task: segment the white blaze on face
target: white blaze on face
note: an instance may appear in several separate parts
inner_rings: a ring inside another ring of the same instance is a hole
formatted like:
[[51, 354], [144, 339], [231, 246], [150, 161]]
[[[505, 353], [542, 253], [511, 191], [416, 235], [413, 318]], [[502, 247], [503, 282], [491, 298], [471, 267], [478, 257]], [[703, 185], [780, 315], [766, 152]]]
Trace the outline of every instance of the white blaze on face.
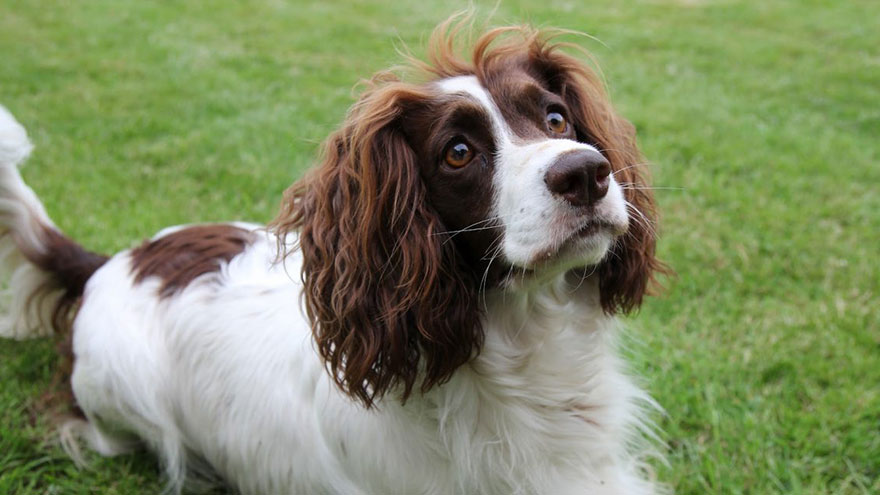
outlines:
[[625, 230], [628, 220], [622, 189], [611, 174], [607, 195], [596, 204], [593, 214], [587, 216], [550, 192], [544, 180], [547, 170], [564, 153], [581, 150], [598, 151], [593, 146], [568, 139], [543, 138], [526, 141], [514, 134], [491, 96], [475, 76], [459, 76], [439, 81], [438, 85], [444, 93], [465, 95], [475, 100], [483, 106], [492, 124], [492, 132], [496, 147], [493, 182], [494, 192], [492, 215], [496, 215], [503, 228], [502, 256], [512, 265], [529, 268], [549, 259], [563, 257], [557, 261], [574, 266], [583, 266], [598, 263], [610, 247], [614, 237], [612, 233], [601, 230], [592, 236], [572, 241], [571, 236], [589, 222], [602, 222], [618, 226], [620, 231]]

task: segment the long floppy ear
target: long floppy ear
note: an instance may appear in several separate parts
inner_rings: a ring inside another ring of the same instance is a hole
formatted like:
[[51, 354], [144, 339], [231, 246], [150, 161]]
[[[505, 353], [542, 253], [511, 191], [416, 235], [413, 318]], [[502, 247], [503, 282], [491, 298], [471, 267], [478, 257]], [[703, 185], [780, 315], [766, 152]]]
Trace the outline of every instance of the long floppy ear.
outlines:
[[350, 112], [343, 127], [327, 139], [322, 164], [286, 192], [283, 207], [273, 226], [282, 237], [299, 230], [299, 245], [302, 251], [305, 303], [319, 351], [341, 389], [368, 406], [394, 387], [404, 401], [418, 383], [423, 391], [446, 380], [479, 349], [483, 337], [476, 295], [477, 285], [450, 243], [443, 243], [440, 234], [446, 230], [427, 201], [415, 155], [399, 129], [402, 112], [426, 98], [415, 87], [388, 81], [366, 92]]
[[657, 284], [655, 273], [668, 273], [668, 268], [655, 257], [657, 221], [657, 215], [647, 167], [636, 143], [635, 130], [631, 123], [617, 115], [606, 95], [600, 80], [588, 67], [575, 58], [558, 51], [558, 47], [537, 39], [533, 42], [529, 55], [530, 62], [538, 71], [552, 91], [563, 97], [569, 109], [578, 140], [595, 146], [610, 162], [614, 178], [623, 189], [630, 221], [627, 233], [619, 239], [597, 269], [602, 307], [608, 313], [629, 312], [638, 308], [646, 294]]

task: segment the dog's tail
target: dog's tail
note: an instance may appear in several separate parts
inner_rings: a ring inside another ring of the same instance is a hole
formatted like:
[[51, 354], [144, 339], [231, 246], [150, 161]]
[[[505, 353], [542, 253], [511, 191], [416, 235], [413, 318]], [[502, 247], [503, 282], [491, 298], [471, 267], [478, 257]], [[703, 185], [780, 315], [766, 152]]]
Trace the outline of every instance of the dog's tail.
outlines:
[[90, 276], [106, 262], [107, 258], [87, 251], [59, 231], [48, 216], [42, 204], [31, 188], [26, 185], [17, 168], [29, 156], [32, 146], [25, 130], [5, 108], [0, 104], [0, 290], [0, 336], [19, 339], [47, 335], [66, 328], [70, 322], [72, 309], [79, 299]]

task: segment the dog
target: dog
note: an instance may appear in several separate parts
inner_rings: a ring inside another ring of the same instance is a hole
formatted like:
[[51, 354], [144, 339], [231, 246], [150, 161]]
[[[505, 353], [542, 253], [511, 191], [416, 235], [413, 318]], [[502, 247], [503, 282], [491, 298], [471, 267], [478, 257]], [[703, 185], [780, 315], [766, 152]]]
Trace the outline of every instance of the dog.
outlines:
[[170, 492], [181, 492], [193, 470], [208, 469], [241, 493], [438, 494], [653, 494], [663, 489], [646, 468], [646, 410], [653, 402], [628, 375], [618, 352], [618, 315], [637, 309], [666, 267], [655, 257], [657, 215], [645, 163], [637, 147], [633, 126], [614, 111], [596, 74], [550, 32], [519, 26], [489, 29], [478, 37], [466, 57], [461, 54], [462, 25], [447, 20], [431, 36], [426, 61], [410, 60], [409, 80], [392, 71], [373, 76], [341, 126], [327, 138], [319, 164], [286, 191], [278, 217], [267, 226], [245, 223], [191, 225], [168, 228], [136, 247], [108, 257], [88, 251], [60, 232], [17, 170], [32, 148], [25, 131], [5, 109], [0, 116], [0, 244], [11, 288], [0, 333], [19, 339], [71, 330], [74, 362], [70, 383], [83, 418], [66, 421], [61, 434], [72, 453], [82, 444], [107, 457], [145, 446], [160, 457]]

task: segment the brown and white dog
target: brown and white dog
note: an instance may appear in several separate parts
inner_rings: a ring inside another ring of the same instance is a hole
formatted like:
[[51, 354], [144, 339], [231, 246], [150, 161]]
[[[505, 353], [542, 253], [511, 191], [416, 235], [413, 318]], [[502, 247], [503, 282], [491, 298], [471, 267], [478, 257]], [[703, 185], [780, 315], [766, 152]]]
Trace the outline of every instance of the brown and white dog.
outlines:
[[6, 110], [0, 111], [0, 226], [11, 289], [0, 335], [17, 338], [44, 335], [71, 322], [75, 362], [71, 386], [85, 419], [68, 421], [63, 430], [71, 451], [80, 440], [101, 454], [113, 455], [144, 445], [161, 457], [172, 491], [180, 491], [193, 465], [206, 466], [243, 493], [650, 494], [659, 490], [643, 466], [642, 406], [652, 402], [627, 376], [616, 352], [616, 314], [638, 308], [661, 265], [655, 258], [655, 207], [632, 126], [613, 111], [595, 74], [543, 33], [526, 27], [498, 28], [481, 35], [467, 58], [456, 55], [456, 28], [444, 23], [433, 35], [427, 62], [412, 62], [422, 80], [408, 83], [388, 73], [377, 75], [326, 143], [321, 163], [287, 191], [278, 219], [268, 227], [240, 223], [172, 227], [136, 248], [107, 257], [89, 253], [59, 232], [16, 169], [31, 150], [25, 131]]

